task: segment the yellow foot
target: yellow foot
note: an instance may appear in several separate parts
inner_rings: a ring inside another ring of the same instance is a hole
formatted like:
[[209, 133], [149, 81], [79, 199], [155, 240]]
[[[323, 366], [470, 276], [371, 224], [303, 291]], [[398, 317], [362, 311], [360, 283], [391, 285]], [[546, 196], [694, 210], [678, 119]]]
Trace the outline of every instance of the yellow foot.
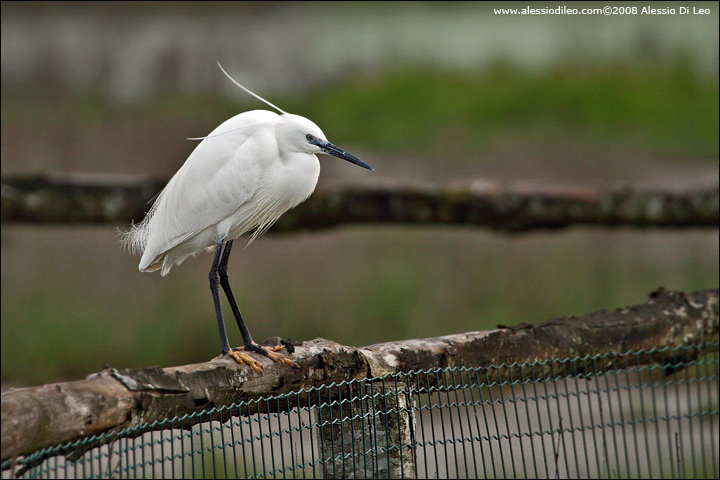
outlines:
[[235, 349], [231, 349], [228, 353], [231, 357], [235, 359], [239, 364], [246, 363], [259, 375], [262, 375], [263, 366], [260, 362], [254, 359], [247, 354], [238, 351], [244, 349], [244, 347], [240, 347]]
[[[254, 359], [247, 353], [241, 353], [241, 351], [245, 349], [244, 345], [230, 350], [227, 354], [241, 364], [246, 363], [259, 375], [263, 375], [263, 368], [264, 368], [260, 362]], [[276, 352], [285, 348], [281, 345], [272, 347], [265, 346], [261, 347], [254, 342], [253, 345], [263, 349], [267, 352], [267, 356], [274, 361], [279, 363], [281, 362], [294, 368], [299, 368], [299, 366], [292, 361], [281, 354]], [[220, 355], [218, 358], [222, 358], [224, 355]]]
[[295, 368], [299, 368], [299, 366], [291, 360], [282, 355], [283, 354], [275, 353], [285, 348], [281, 345], [271, 347], [261, 347], [266, 350], [268, 354], [267, 356], [277, 363], [281, 362], [291, 367]]

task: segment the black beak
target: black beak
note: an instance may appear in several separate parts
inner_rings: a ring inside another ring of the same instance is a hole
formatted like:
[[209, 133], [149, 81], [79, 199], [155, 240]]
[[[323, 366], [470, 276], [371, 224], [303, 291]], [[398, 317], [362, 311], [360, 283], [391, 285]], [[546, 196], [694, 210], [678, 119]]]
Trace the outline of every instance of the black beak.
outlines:
[[369, 165], [353, 155], [345, 151], [329, 142], [323, 142], [317, 145], [327, 154], [332, 155], [364, 168], [373, 171], [375, 170]]

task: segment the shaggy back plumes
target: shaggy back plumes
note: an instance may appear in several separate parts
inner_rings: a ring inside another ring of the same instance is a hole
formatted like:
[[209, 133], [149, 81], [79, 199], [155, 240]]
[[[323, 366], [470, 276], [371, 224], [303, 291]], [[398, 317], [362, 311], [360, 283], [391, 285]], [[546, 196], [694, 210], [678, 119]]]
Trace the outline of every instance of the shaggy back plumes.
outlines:
[[161, 199], [167, 187], [165, 187], [161, 193], [157, 195], [150, 209], [146, 214], [143, 220], [138, 224], [132, 224], [130, 230], [121, 232], [121, 236], [120, 243], [133, 255], [142, 255], [148, 242], [148, 238], [150, 234], [152, 219], [157, 209], [161, 202]]

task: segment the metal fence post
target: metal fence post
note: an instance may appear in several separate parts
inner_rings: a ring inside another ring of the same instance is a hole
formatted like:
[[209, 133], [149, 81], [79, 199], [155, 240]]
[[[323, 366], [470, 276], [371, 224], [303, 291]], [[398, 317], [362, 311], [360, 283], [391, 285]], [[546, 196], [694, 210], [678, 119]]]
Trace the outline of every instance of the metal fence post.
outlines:
[[406, 382], [396, 378], [368, 380], [336, 387], [331, 387], [321, 396], [317, 411], [320, 428], [318, 439], [323, 478], [415, 478], [416, 473], [415, 436], [415, 401]]

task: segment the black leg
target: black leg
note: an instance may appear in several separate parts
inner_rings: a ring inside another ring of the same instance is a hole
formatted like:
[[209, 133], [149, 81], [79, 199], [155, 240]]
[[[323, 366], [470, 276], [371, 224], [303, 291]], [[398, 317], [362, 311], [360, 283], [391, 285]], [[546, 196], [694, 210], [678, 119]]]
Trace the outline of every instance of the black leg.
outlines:
[[[220, 309], [219, 298], [217, 287], [218, 280], [222, 287], [230, 304], [243, 338], [244, 346], [240, 348], [229, 350], [229, 354], [240, 363], [244, 362], [251, 366], [257, 374], [262, 374], [262, 365], [256, 360], [250, 357], [246, 354], [240, 353], [239, 350], [252, 351], [266, 356], [277, 362], [281, 362], [296, 369], [299, 366], [276, 351], [282, 349], [282, 345], [266, 349], [256, 344], [253, 340], [246, 326], [231, 289], [227, 272], [227, 266], [233, 243], [231, 240], [224, 244], [224, 249], [218, 261], [219, 252], [221, 241], [218, 246], [211, 274], [211, 288], [213, 285], [213, 278], [218, 278], [214, 286], [213, 293], [219, 317], [219, 322], [222, 322], [222, 313]], [[221, 333], [221, 340], [224, 338], [223, 348], [229, 348], [224, 328], [224, 324], [222, 324]], [[216, 277], [212, 276], [212, 272], [216, 272]], [[228, 353], [225, 349], [222, 354]]]
[[218, 286], [221, 280], [218, 270], [218, 266], [221, 258], [223, 247], [224, 239], [220, 239], [217, 245], [211, 269], [209, 273], [209, 281], [215, 307], [221, 343], [221, 348], [222, 354], [227, 354], [230, 350], [228, 339], [224, 322]]
[[261, 354], [268, 355], [265, 349], [254, 343], [240, 311], [231, 289], [227, 272], [227, 266], [231, 250], [233, 243], [233, 239], [225, 243], [225, 247], [218, 268], [219, 280], [229, 302], [239, 328], [243, 339], [244, 346], [246, 351], [254, 351]]

